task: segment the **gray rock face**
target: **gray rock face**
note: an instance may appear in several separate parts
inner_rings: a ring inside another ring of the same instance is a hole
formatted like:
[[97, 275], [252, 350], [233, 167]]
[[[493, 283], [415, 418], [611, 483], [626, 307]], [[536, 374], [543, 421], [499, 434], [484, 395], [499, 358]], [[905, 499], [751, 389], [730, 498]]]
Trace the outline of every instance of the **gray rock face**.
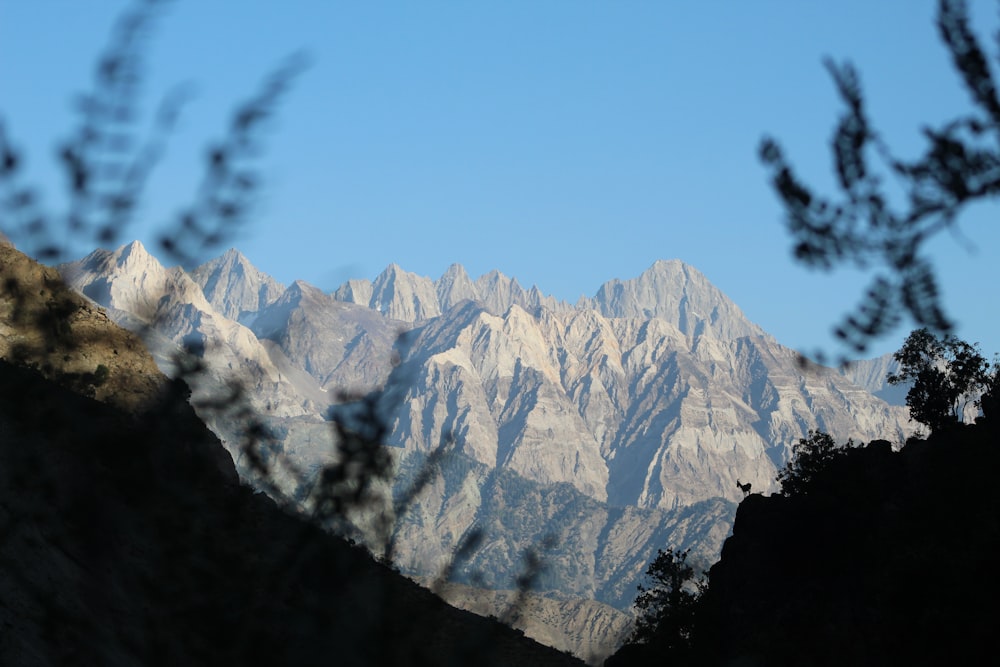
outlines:
[[477, 301], [492, 314], [501, 315], [514, 304], [532, 312], [541, 306], [554, 311], [566, 310], [570, 307], [550, 296], [546, 296], [535, 286], [526, 291], [516, 280], [494, 270], [472, 282], [462, 265], [454, 264], [436, 281], [405, 271], [393, 263], [372, 282], [354, 279], [344, 283], [332, 294], [337, 300], [366, 306], [391, 318], [410, 323], [431, 319], [467, 300]]
[[438, 299], [437, 289], [433, 281], [429, 278], [405, 271], [395, 264], [388, 266], [372, 283], [366, 280], [350, 280], [335, 291], [332, 296], [338, 300], [365, 306], [384, 315], [388, 318], [411, 323], [426, 320], [440, 315], [441, 309]]
[[438, 316], [440, 312], [435, 286], [431, 279], [402, 270], [398, 265], [392, 264], [376, 278], [373, 284], [373, 292], [369, 306], [390, 318], [410, 322], [417, 322]]
[[602, 285], [596, 296], [584, 303], [608, 317], [636, 319], [660, 318], [671, 323], [687, 336], [697, 337], [706, 332], [723, 339], [731, 339], [743, 336], [756, 336], [767, 335], [759, 327], [746, 319], [741, 310], [707, 280], [700, 272], [678, 260], [659, 260], [637, 278], [622, 281], [615, 279]]
[[876, 358], [856, 361], [841, 369], [841, 373], [852, 382], [892, 405], [902, 406], [906, 404], [906, 398], [909, 388], [909, 384], [895, 385], [888, 384], [887, 378], [890, 374], [898, 372], [899, 364], [893, 357], [891, 352]]
[[551, 297], [543, 296], [541, 292], [536, 286], [532, 286], [529, 290], [525, 290], [515, 278], [511, 278], [496, 270], [493, 270], [477, 279], [474, 284], [479, 295], [478, 299], [488, 311], [494, 314], [501, 314], [505, 312], [512, 306], [516, 305], [527, 311], [533, 311], [541, 306], [553, 311], [561, 310], [567, 307]]
[[[277, 300], [256, 314], [251, 329], [258, 338], [275, 342], [294, 366], [312, 376], [324, 392], [348, 391], [365, 393], [382, 386], [388, 375], [394, 338], [405, 324], [387, 319], [367, 308], [342, 302], [303, 281], [295, 281]], [[332, 395], [327, 403], [335, 402]]]
[[736, 481], [751, 482], [760, 492], [773, 490], [776, 473], [789, 457], [791, 445], [811, 427], [829, 431], [841, 439], [904, 438], [906, 412], [881, 403], [828, 368], [800, 372], [797, 354], [761, 336], [722, 340], [706, 335], [694, 341], [669, 322], [659, 319], [609, 319], [591, 309], [532, 316], [514, 305], [500, 318], [471, 302], [416, 331], [394, 384], [407, 387], [393, 430], [396, 445], [426, 450], [436, 447], [443, 433], [451, 433], [459, 449], [484, 464], [513, 469], [526, 478], [542, 483], [567, 482], [591, 497], [618, 505], [673, 509], [718, 496], [737, 502], [742, 496]]
[[475, 300], [479, 299], [479, 293], [466, 271], [460, 264], [452, 264], [435, 284], [438, 301], [442, 311], [448, 310], [465, 300]]
[[[481, 536], [481, 546], [456, 565], [451, 575], [455, 581], [501, 590], [514, 587], [526, 552], [533, 550], [543, 557], [546, 567], [544, 590], [561, 597], [595, 599], [627, 611], [634, 597], [635, 588], [656, 549], [668, 544], [691, 549], [697, 560], [707, 564], [715, 559], [731, 525], [736, 505], [721, 499], [712, 499], [681, 510], [642, 509], [635, 507], [614, 507], [583, 494], [570, 484], [544, 484], [528, 480], [509, 468], [492, 468], [456, 453], [445, 460], [438, 473], [397, 522], [397, 565], [405, 572], [425, 575], [443, 571], [464, 539], [474, 531]], [[426, 457], [406, 452], [399, 463], [399, 479], [404, 485], [417, 476]]]
[[428, 450], [437, 447], [443, 432], [452, 434], [460, 451], [489, 466], [510, 468], [529, 479], [544, 483], [568, 482], [589, 496], [606, 500], [607, 468], [596, 439], [561, 387], [558, 353], [532, 317], [515, 305], [502, 317], [493, 316], [471, 301], [463, 307], [419, 330], [392, 384], [407, 388], [393, 426], [393, 442], [400, 446]]
[[[144, 325], [148, 336], [175, 346], [192, 340], [203, 342], [218, 388], [227, 370], [242, 380], [278, 435], [285, 454], [299, 470], [315, 470], [331, 459], [322, 421], [341, 388], [365, 393], [384, 385], [383, 400], [399, 471], [396, 488], [406, 488], [430, 452], [445, 443], [451, 453], [395, 526], [398, 566], [411, 573], [434, 577], [450, 560], [464, 537], [481, 532], [483, 545], [455, 570], [456, 579], [510, 589], [525, 549], [548, 543], [546, 586], [560, 595], [598, 600], [626, 609], [634, 596], [635, 584], [659, 547], [689, 548], [707, 563], [716, 557], [742, 495], [736, 480], [752, 484], [754, 492], [769, 492], [795, 441], [813, 428], [829, 431], [838, 441], [884, 438], [901, 442], [911, 430], [904, 407], [890, 406], [835, 370], [800, 368], [797, 355], [768, 336], [698, 272], [678, 261], [658, 262], [636, 279], [606, 283], [595, 296], [571, 307], [494, 271], [474, 281], [456, 264], [435, 282], [390, 265], [375, 281], [351, 280], [331, 295], [298, 280], [275, 297], [277, 285], [234, 252], [197, 269], [194, 281], [179, 269], [166, 270], [134, 243], [111, 253], [99, 251], [63, 269], [70, 283], [123, 320]], [[211, 423], [214, 429], [231, 438], [239, 424]]]
[[256, 313], [277, 300], [285, 290], [284, 286], [257, 269], [238, 250], [230, 249], [225, 254], [198, 267], [191, 273], [191, 277], [201, 288], [206, 298], [218, 312], [228, 318], [245, 324], [249, 315]]
[[367, 306], [371, 303], [373, 288], [371, 281], [364, 279], [351, 279], [338, 288], [333, 294], [334, 298], [341, 301]]

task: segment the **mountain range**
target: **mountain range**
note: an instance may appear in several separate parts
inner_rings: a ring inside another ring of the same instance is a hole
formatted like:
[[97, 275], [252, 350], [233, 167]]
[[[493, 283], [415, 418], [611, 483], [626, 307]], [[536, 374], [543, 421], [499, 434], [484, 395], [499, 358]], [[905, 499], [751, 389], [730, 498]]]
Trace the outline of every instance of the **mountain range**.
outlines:
[[[884, 438], [900, 444], [912, 430], [906, 409], [877, 398], [877, 365], [852, 377], [832, 369], [800, 364], [799, 355], [767, 334], [695, 269], [677, 260], [656, 262], [636, 278], [606, 282], [593, 297], [568, 305], [494, 271], [473, 281], [458, 263], [436, 281], [392, 265], [373, 280], [350, 280], [330, 294], [300, 281], [281, 286], [234, 249], [190, 272], [162, 267], [137, 241], [113, 251], [99, 250], [60, 269], [67, 283], [105, 309], [109, 317], [142, 335], [162, 370], [176, 374], [179, 350], [194, 351], [206, 369], [192, 386], [195, 404], [239, 382], [253, 411], [264, 419], [286, 466], [276, 473], [276, 486], [291, 496], [302, 490], [302, 475], [314, 475], [336, 457], [329, 440], [331, 411], [348, 409], [351, 398], [376, 394], [394, 461], [396, 498], [421, 479], [422, 489], [394, 519], [394, 565], [415, 577], [434, 577], [449, 569], [454, 582], [498, 591], [513, 588], [527, 551], [540, 548], [545, 567], [535, 581], [538, 593], [556, 600], [590, 600], [608, 618], [629, 610], [637, 582], [658, 548], [686, 548], [705, 567], [716, 559], [731, 526], [742, 483], [768, 494], [794, 443], [812, 428], [830, 432], [838, 441]], [[242, 475], [252, 477], [251, 464], [240, 445], [245, 424], [240, 416], [203, 410], [202, 416], [228, 447]], [[567, 647], [581, 654], [609, 652], [621, 638], [622, 623], [602, 622], [574, 608], [574, 617], [607, 633]], [[456, 562], [455, 552], [471, 534], [480, 537], [479, 547]], [[430, 460], [437, 472], [422, 481]]]

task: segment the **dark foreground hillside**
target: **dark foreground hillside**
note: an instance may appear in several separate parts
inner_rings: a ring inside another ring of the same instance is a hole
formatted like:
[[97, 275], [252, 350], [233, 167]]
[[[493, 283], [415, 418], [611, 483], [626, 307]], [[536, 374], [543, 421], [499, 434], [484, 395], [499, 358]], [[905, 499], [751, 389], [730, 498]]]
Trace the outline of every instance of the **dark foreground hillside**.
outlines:
[[221, 449], [185, 406], [163, 406], [133, 421], [97, 402], [76, 396], [28, 371], [3, 362], [0, 371], [0, 664], [34, 665], [345, 664], [553, 664], [580, 664], [567, 656], [541, 646], [492, 621], [447, 606], [429, 592], [372, 561], [368, 554], [281, 512], [269, 499], [237, 484], [232, 469], [223, 469], [213, 448]]
[[[994, 664], [1000, 656], [998, 641], [1000, 588], [1000, 492], [996, 483], [1000, 462], [1000, 444], [995, 426], [981, 420], [980, 425], [960, 426], [925, 440], [913, 439], [897, 453], [883, 440], [845, 451], [807, 485], [804, 494], [786, 497], [751, 495], [738, 508], [732, 536], [725, 542], [720, 561], [710, 570], [710, 584], [695, 617], [692, 655], [685, 655], [682, 664], [761, 666], [824, 665], [941, 665]], [[650, 645], [626, 647], [610, 664], [661, 664], [663, 654]]]
[[[310, 665], [580, 665], [575, 659], [537, 644], [499, 623], [449, 607], [433, 594], [373, 561], [367, 553], [284, 512], [266, 497], [239, 484], [230, 458], [186, 403], [187, 387], [160, 379], [141, 384], [154, 400], [141, 409], [131, 400], [131, 412], [80, 394], [105, 396], [124, 366], [111, 359], [126, 356], [125, 345], [99, 353], [74, 339], [72, 327], [85, 303], [62, 296], [57, 284], [31, 282], [48, 274], [33, 263], [35, 278], [11, 274], [14, 258], [7, 246], [1, 271], [5, 280], [1, 302], [0, 351], [8, 360], [0, 361], [0, 665], [214, 665], [237, 664]], [[52, 331], [33, 337], [25, 333], [24, 313], [53, 311]], [[94, 372], [69, 374], [56, 366], [80, 361]]]

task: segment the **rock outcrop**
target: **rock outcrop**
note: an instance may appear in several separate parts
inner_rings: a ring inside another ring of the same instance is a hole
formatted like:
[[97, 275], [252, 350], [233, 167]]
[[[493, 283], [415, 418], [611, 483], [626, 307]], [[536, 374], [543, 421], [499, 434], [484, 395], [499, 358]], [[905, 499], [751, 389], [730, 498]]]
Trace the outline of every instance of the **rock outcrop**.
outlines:
[[49, 379], [82, 392], [98, 400], [132, 412], [139, 411], [156, 398], [166, 381], [140, 337], [113, 324], [107, 312], [65, 286], [58, 271], [44, 266], [25, 256], [8, 243], [0, 242], [0, 357], [12, 363], [35, 368]]

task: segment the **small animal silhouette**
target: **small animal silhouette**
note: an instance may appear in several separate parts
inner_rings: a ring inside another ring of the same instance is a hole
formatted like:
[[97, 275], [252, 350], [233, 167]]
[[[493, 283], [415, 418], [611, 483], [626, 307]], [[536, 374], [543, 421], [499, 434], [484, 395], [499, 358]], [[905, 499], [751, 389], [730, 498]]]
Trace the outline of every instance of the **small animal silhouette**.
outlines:
[[744, 484], [737, 480], [737, 485], [744, 494], [745, 497], [749, 495], [751, 491], [752, 484], [748, 483]]

